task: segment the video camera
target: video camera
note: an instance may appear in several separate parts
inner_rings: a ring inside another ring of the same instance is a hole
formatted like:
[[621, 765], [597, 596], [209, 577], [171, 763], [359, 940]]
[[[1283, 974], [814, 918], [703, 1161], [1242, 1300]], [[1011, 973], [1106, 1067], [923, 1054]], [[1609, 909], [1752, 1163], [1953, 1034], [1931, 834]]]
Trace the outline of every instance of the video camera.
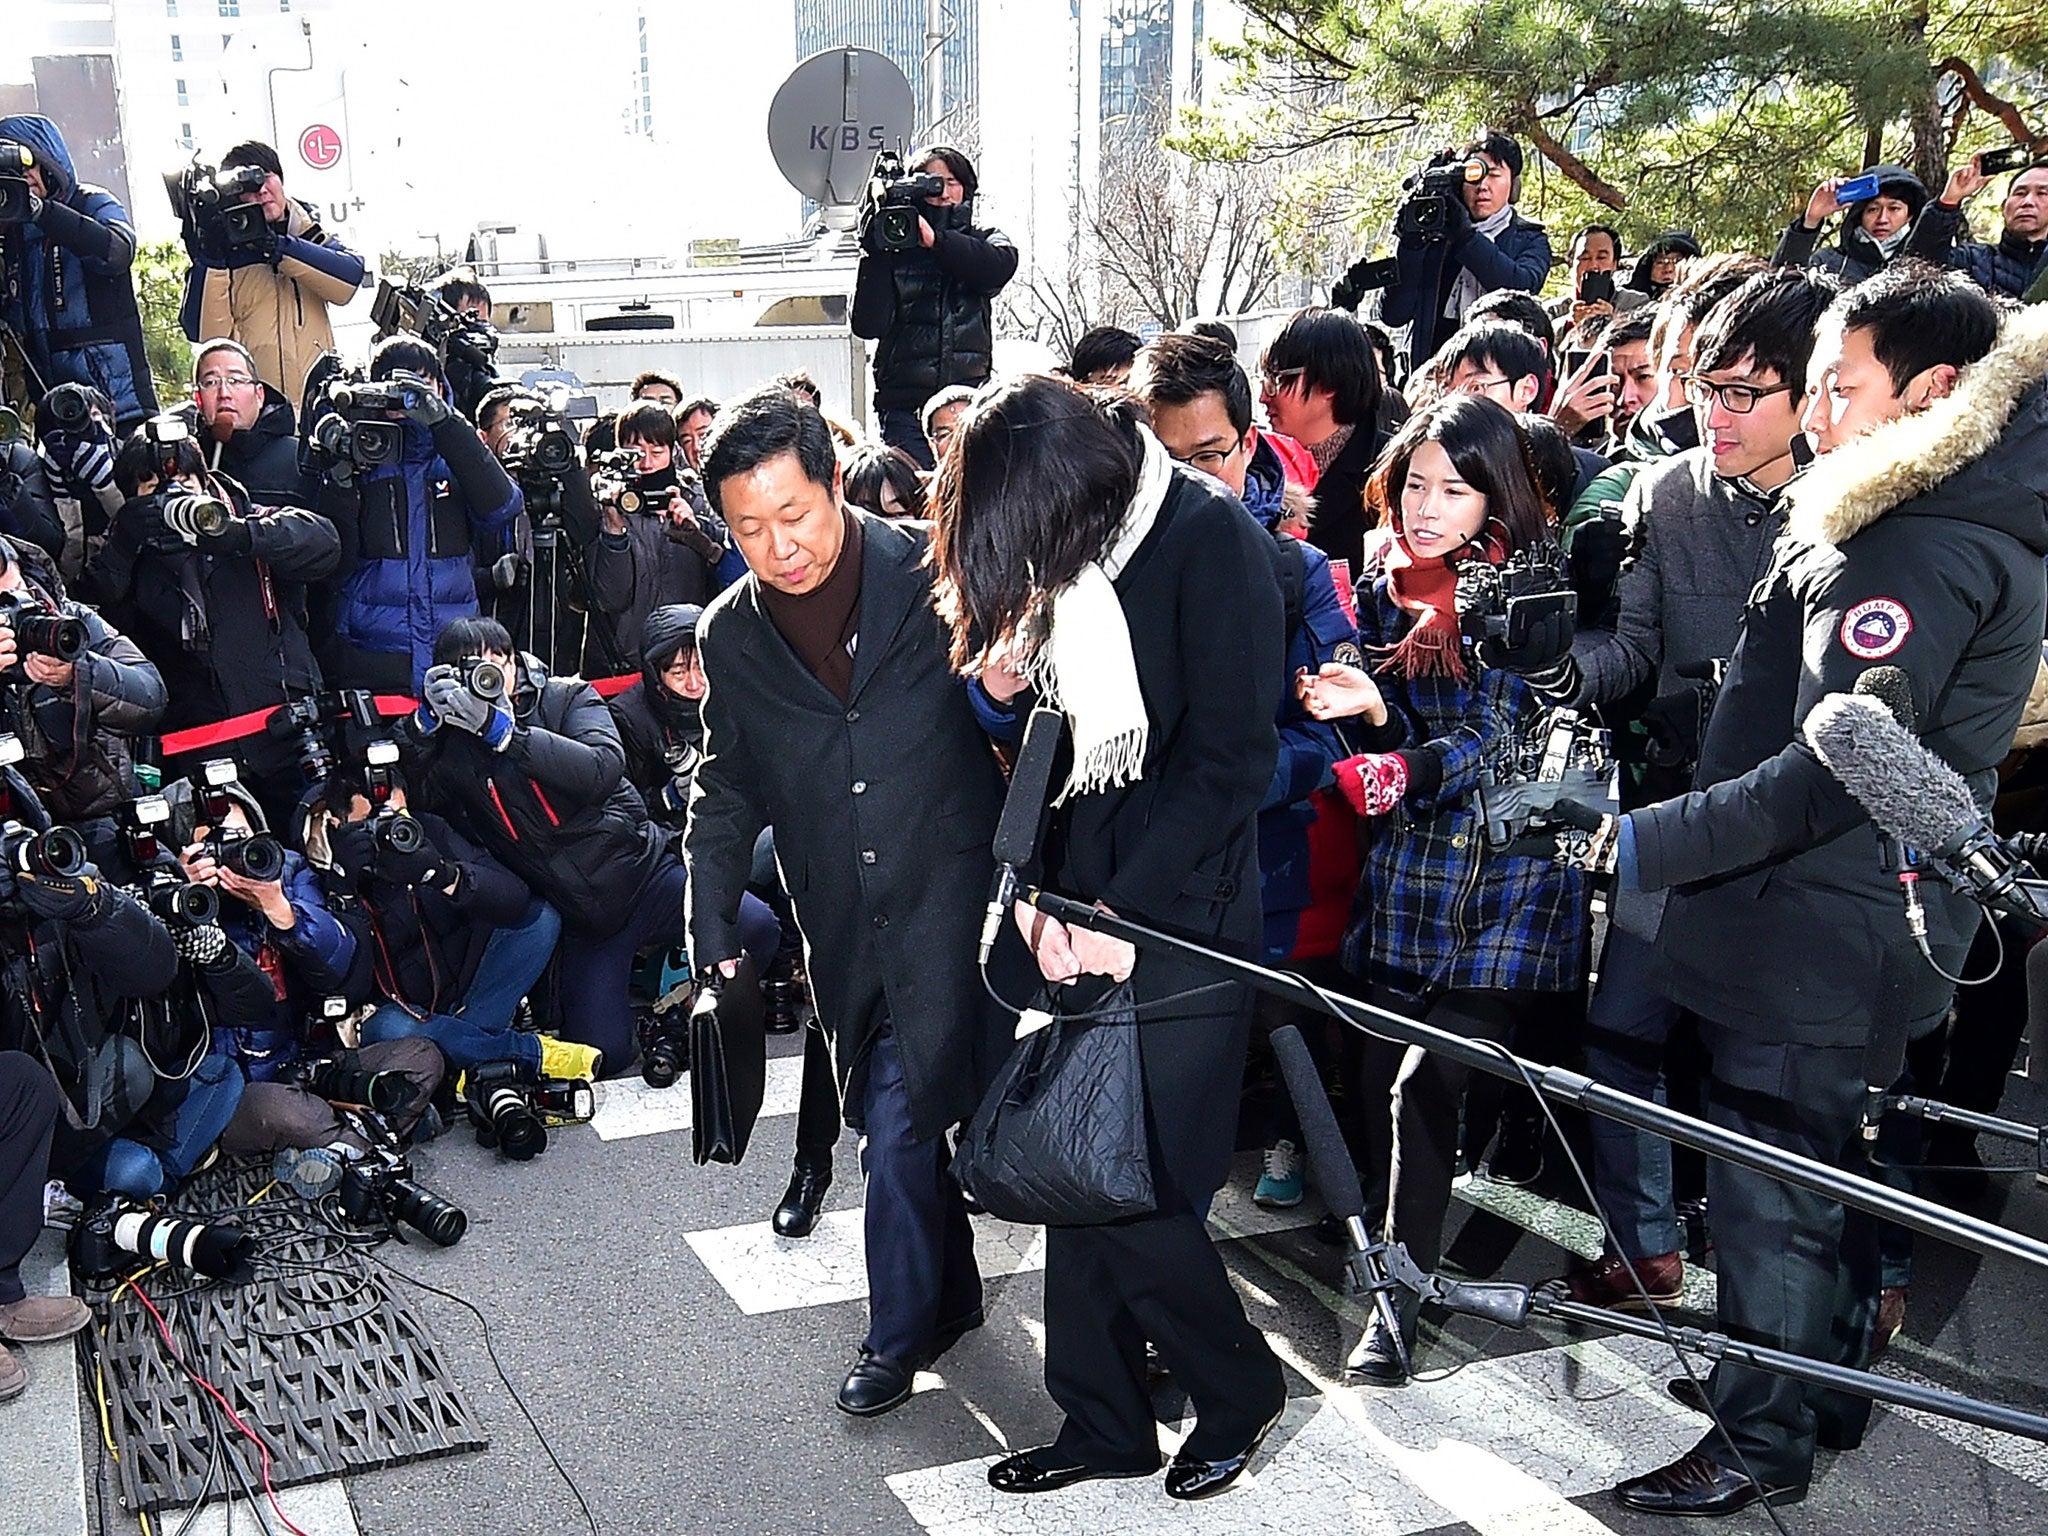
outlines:
[[221, 169], [195, 162], [176, 175], [166, 173], [164, 179], [168, 197], [183, 226], [188, 242], [210, 257], [223, 257], [234, 251], [269, 247], [275, 240], [261, 204], [242, 200], [262, 187], [268, 174], [259, 166], [243, 166]]
[[1482, 181], [1487, 173], [1487, 162], [1476, 155], [1460, 159], [1451, 151], [1445, 151], [1432, 158], [1426, 168], [1402, 181], [1402, 190], [1406, 194], [1396, 210], [1395, 226], [1400, 236], [1428, 243], [1446, 240], [1458, 214], [1453, 204], [1463, 205], [1463, 187]]
[[578, 464], [578, 445], [575, 435], [562, 424], [548, 404], [537, 397], [522, 395], [509, 402], [508, 434], [499, 460], [509, 476], [552, 481]]
[[392, 418], [392, 413], [403, 413], [417, 405], [417, 390], [404, 384], [370, 381], [361, 370], [331, 372], [315, 406], [305, 435], [309, 454], [315, 465], [325, 470], [338, 470], [351, 479], [355, 471], [396, 463], [403, 452], [403, 422]]
[[499, 344], [498, 332], [488, 321], [458, 311], [427, 289], [414, 285], [398, 285], [382, 278], [370, 310], [379, 338], [401, 330], [411, 333], [436, 350], [446, 375], [451, 365], [485, 375], [495, 376], [495, 357]]
[[1561, 568], [1540, 552], [1521, 551], [1497, 563], [1472, 559], [1459, 565], [1454, 599], [1461, 631], [1468, 640], [1497, 640], [1512, 648], [1524, 643], [1537, 623], [1559, 613], [1575, 620], [1578, 601]]
[[919, 226], [927, 200], [944, 195], [945, 180], [931, 174], [907, 174], [902, 156], [886, 149], [876, 156], [860, 220], [860, 243], [863, 249], [878, 254], [891, 254], [916, 249], [922, 244]]
[[[593, 494], [599, 503], [613, 506], [624, 514], [666, 510], [672, 485], [654, 483], [664, 472], [645, 475], [639, 471], [639, 455], [632, 448], [621, 448], [591, 456]], [[675, 472], [675, 484], [680, 486], [683, 475], [690, 473], [678, 466]]]
[[27, 147], [11, 140], [0, 140], [0, 224], [16, 224], [28, 222], [32, 216], [33, 193], [25, 173], [36, 164], [33, 152]]

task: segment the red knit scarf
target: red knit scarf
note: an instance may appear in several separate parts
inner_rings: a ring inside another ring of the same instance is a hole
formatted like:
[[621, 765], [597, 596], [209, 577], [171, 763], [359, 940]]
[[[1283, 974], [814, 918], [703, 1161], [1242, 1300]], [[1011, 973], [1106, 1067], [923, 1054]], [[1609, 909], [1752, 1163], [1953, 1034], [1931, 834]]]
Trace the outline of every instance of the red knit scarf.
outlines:
[[[1456, 607], [1457, 566], [1444, 557], [1415, 557], [1401, 535], [1397, 533], [1386, 544], [1381, 565], [1388, 578], [1389, 593], [1398, 608], [1416, 617], [1407, 635], [1386, 650], [1387, 669], [1408, 679], [1431, 675], [1449, 677], [1462, 684], [1468, 680]], [[1495, 563], [1504, 555], [1493, 537], [1475, 550], [1477, 557]]]

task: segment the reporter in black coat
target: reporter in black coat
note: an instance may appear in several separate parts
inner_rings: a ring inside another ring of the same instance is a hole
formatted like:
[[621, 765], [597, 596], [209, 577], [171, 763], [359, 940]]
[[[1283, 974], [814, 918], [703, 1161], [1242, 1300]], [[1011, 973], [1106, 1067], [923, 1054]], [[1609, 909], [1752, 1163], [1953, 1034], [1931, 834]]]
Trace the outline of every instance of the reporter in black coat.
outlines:
[[[1277, 761], [1276, 696], [1283, 670], [1283, 609], [1263, 530], [1216, 482], [1178, 467], [1124, 406], [1103, 407], [1057, 379], [1028, 377], [976, 405], [936, 483], [940, 607], [954, 628], [954, 665], [975, 674], [985, 702], [1020, 706], [1027, 691], [1059, 703], [1069, 720], [1066, 797], [1050, 814], [1042, 847], [1044, 884], [1132, 919], [1249, 958], [1258, 953], [1261, 925], [1255, 819]], [[1144, 953], [1018, 908], [1046, 980], [1073, 983], [1082, 1005], [1106, 992], [1105, 979], [1131, 978], [1138, 1011], [1157, 1213], [1109, 1225], [1049, 1229], [1046, 1282], [1046, 1384], [1067, 1417], [1056, 1443], [997, 1462], [989, 1478], [1002, 1491], [1035, 1492], [1094, 1476], [1142, 1475], [1161, 1459], [1145, 1381], [1143, 1343], [1150, 1341], [1192, 1401], [1198, 1421], [1168, 1475], [1167, 1492], [1184, 1499], [1221, 1491], [1240, 1473], [1286, 1400], [1279, 1364], [1246, 1317], [1203, 1225], [1209, 1202], [1228, 1174], [1249, 1023], [1246, 992], [1166, 953]]]

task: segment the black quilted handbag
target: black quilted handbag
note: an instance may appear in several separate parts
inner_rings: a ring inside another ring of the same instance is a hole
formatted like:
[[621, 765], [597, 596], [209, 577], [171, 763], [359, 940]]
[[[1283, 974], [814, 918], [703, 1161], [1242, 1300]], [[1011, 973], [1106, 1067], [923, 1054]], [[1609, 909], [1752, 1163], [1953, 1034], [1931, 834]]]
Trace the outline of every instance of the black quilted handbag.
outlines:
[[1126, 983], [1105, 996], [1087, 1019], [1060, 1019], [1019, 1041], [964, 1133], [952, 1166], [953, 1176], [988, 1212], [1011, 1222], [1051, 1226], [1091, 1225], [1151, 1213], [1155, 1208], [1138, 1031], [1130, 988]]

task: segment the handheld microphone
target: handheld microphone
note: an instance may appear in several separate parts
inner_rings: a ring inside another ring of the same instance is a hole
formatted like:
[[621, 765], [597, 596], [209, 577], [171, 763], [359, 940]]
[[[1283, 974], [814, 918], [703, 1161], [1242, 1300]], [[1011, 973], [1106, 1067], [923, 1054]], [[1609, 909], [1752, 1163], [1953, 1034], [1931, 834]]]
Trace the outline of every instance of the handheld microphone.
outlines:
[[1029, 715], [992, 843], [992, 852], [998, 864], [979, 940], [978, 963], [985, 966], [992, 951], [1004, 917], [1019, 889], [1019, 870], [1035, 856], [1040, 823], [1050, 791], [1052, 773], [1064, 723], [1063, 713], [1040, 705]]
[[2032, 873], [2003, 846], [1961, 775], [1929, 750], [1896, 717], [1880, 692], [1891, 680], [1879, 679], [1866, 693], [1827, 695], [1809, 714], [1801, 730], [1816, 756], [1882, 830], [1934, 860], [1979, 902], [2048, 922], [2048, 913], [2024, 882]]

